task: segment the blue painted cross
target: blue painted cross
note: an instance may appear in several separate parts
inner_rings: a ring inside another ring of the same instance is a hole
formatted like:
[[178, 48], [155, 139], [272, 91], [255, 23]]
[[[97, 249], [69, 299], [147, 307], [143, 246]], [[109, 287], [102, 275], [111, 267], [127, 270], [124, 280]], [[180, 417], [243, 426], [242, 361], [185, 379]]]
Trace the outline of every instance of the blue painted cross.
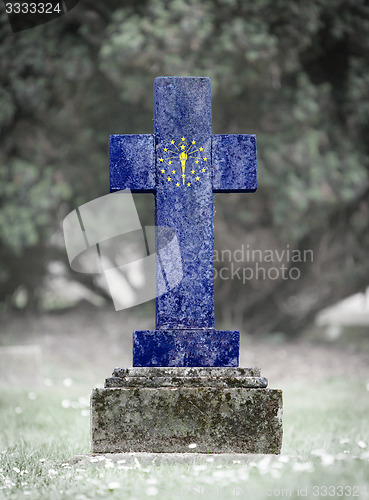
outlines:
[[[208, 77], [159, 77], [154, 80], [154, 135], [110, 135], [110, 190], [115, 191], [129, 188], [133, 192], [150, 192], [155, 194], [155, 223], [157, 227], [170, 227], [175, 230], [181, 252], [183, 279], [176, 287], [156, 298], [156, 330], [136, 331], [133, 338], [133, 366], [238, 366], [239, 348], [239, 331], [215, 331], [214, 308], [213, 212], [213, 192], [254, 192], [256, 188], [256, 135], [212, 135], [211, 94], [211, 83]], [[160, 246], [160, 229], [156, 237], [156, 244]]]

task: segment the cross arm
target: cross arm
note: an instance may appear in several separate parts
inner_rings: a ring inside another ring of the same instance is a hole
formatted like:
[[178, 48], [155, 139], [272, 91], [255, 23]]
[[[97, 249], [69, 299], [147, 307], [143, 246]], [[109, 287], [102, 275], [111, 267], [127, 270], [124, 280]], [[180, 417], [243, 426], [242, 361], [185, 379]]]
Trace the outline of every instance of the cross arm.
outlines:
[[256, 136], [251, 134], [223, 134], [212, 136], [212, 153], [213, 175], [213, 192], [255, 192], [257, 188], [257, 177], [256, 148]]
[[129, 189], [133, 192], [155, 192], [156, 187], [155, 168], [155, 157], [154, 136], [151, 134], [126, 134], [124, 135], [111, 135], [109, 142], [110, 164], [110, 191], [112, 192], [124, 189]]

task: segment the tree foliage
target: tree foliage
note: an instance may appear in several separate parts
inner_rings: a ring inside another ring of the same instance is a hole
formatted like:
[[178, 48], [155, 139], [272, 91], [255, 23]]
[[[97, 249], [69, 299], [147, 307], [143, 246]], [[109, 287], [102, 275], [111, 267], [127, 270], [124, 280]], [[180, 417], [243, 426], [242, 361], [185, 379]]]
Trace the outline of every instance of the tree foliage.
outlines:
[[[67, 211], [108, 191], [107, 140], [110, 133], [152, 133], [152, 80], [159, 75], [207, 75], [213, 79], [213, 133], [256, 133], [258, 137], [259, 190], [256, 195], [216, 195], [216, 247], [236, 249], [242, 244], [255, 248], [290, 248], [314, 250], [314, 263], [286, 263], [301, 270], [301, 280], [249, 280], [245, 285], [239, 280], [217, 281], [217, 302], [218, 320], [241, 322], [248, 331], [268, 330], [294, 332], [306, 325], [320, 308], [364, 287], [369, 281], [368, 249], [369, 137], [369, 8], [364, 0], [313, 0], [306, 2], [262, 0], [247, 2], [239, 0], [195, 0], [107, 1], [102, 5], [86, 0], [62, 18], [39, 27], [12, 35], [3, 14], [1, 25], [1, 67], [0, 116], [1, 138], [0, 287], [1, 301], [11, 296], [21, 283], [35, 299], [50, 260], [63, 258], [52, 237], [58, 230], [58, 222]], [[34, 268], [30, 273], [30, 254]]]

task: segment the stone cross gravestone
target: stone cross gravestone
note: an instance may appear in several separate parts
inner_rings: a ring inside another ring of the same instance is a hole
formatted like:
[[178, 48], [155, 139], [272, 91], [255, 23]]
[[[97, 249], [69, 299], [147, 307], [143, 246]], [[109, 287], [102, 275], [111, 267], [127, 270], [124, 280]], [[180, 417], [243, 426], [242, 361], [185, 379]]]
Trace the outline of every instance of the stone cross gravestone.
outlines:
[[[152, 192], [155, 196], [155, 223], [157, 227], [171, 227], [175, 229], [180, 249], [183, 277], [179, 285], [164, 294], [156, 293], [156, 331], [138, 331], [134, 333], [133, 366], [238, 366], [239, 331], [215, 331], [214, 308], [213, 214], [213, 192], [252, 192], [256, 190], [256, 139], [254, 135], [212, 135], [211, 88], [210, 78], [179, 78], [164, 77], [155, 79], [154, 92], [155, 117], [154, 121], [155, 135], [111, 135], [110, 140], [110, 168], [111, 192], [128, 188], [133, 192]], [[166, 237], [159, 230], [157, 234], [157, 248], [165, 245], [159, 240]], [[161, 274], [161, 266], [156, 268]]]
[[111, 135], [110, 140], [110, 170], [111, 192], [129, 188], [133, 192], [152, 192], [155, 196], [156, 249], [165, 247], [167, 238], [164, 228], [173, 228], [179, 244], [181, 262], [178, 268], [178, 255], [164, 254], [165, 268], [171, 271], [163, 280], [176, 274], [176, 269], [181, 269], [182, 278], [177, 285], [162, 293], [162, 265], [157, 264], [156, 330], [136, 331], [133, 335], [133, 368], [116, 368], [103, 389], [95, 389], [91, 398], [92, 420], [92, 447], [95, 452], [150, 451], [167, 452], [187, 452], [189, 444], [196, 443], [195, 451], [204, 452], [279, 453], [282, 439], [282, 391], [266, 389], [267, 382], [258, 369], [239, 368], [239, 331], [215, 331], [214, 308], [213, 212], [213, 192], [252, 192], [256, 190], [256, 139], [254, 135], [212, 135], [211, 100], [211, 83], [208, 77], [159, 77], [154, 82], [154, 135]]

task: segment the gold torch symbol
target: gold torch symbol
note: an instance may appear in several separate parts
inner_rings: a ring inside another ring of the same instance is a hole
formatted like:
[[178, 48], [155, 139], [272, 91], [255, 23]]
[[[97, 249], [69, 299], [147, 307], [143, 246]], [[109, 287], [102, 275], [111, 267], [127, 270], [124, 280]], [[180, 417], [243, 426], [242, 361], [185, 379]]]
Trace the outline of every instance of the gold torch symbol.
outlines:
[[[178, 188], [181, 182], [177, 182], [173, 175], [177, 173], [174, 161], [180, 159], [182, 174], [181, 174], [183, 186], [187, 185], [189, 187], [195, 182], [200, 181], [200, 175], [203, 175], [206, 171], [203, 162], [205, 162], [209, 159], [203, 153], [204, 148], [195, 146], [196, 142], [194, 139], [191, 143], [184, 137], [176, 144], [175, 140], [170, 140], [170, 146], [164, 146], [164, 153], [170, 154], [173, 156], [159, 157], [160, 171], [166, 178], [168, 182], [173, 182]], [[191, 159], [192, 166], [187, 183], [186, 181], [186, 172], [185, 174], [186, 162]], [[195, 156], [197, 152], [199, 156]]]
[[181, 161], [182, 170], [183, 186], [185, 183], [185, 164], [187, 159], [187, 155], [186, 152], [182, 151], [179, 156], [180, 161]]

